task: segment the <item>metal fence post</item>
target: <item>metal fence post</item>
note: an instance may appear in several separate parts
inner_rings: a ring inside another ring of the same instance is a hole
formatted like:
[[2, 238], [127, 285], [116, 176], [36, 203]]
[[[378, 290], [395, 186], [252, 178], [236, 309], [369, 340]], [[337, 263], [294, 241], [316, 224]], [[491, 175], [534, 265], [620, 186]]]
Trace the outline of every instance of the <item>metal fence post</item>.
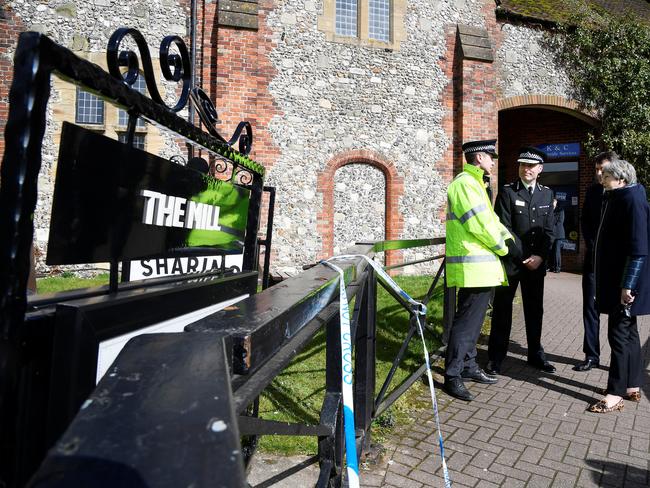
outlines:
[[325, 396], [321, 413], [321, 424], [334, 425], [333, 435], [319, 438], [318, 454], [321, 471], [317, 486], [340, 487], [342, 482], [342, 465], [344, 446], [341, 369], [340, 324], [339, 314], [326, 326], [326, 361]]
[[373, 270], [369, 265], [363, 287], [363, 292], [357, 299], [355, 306], [355, 317], [357, 317], [355, 341], [355, 379], [354, 384], [355, 424], [358, 434], [358, 453], [362, 452], [370, 447], [371, 439], [371, 424], [375, 408], [374, 401], [375, 397], [376, 367], [376, 276]]

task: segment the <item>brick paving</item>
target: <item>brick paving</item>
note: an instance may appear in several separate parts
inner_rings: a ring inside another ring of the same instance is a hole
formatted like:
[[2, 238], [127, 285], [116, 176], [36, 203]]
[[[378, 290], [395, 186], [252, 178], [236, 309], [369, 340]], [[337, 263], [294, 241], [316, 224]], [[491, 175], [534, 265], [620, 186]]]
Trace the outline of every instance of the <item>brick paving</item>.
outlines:
[[[542, 341], [548, 357], [557, 367], [557, 373], [549, 375], [529, 367], [526, 362], [526, 343], [521, 306], [515, 306], [510, 351], [497, 385], [466, 384], [477, 398], [469, 403], [454, 399], [437, 390], [448, 467], [454, 487], [646, 487], [650, 486], [650, 317], [640, 317], [639, 326], [646, 375], [640, 404], [626, 402], [623, 412], [596, 414], [585, 411], [587, 405], [600, 397], [595, 389], [605, 387], [610, 353], [606, 338], [606, 316], [601, 317], [602, 368], [585, 372], [574, 372], [572, 366], [583, 359], [582, 346], [583, 333], [580, 276], [566, 273], [550, 274], [546, 278], [544, 323]], [[380, 465], [362, 465], [361, 480], [363, 486], [411, 488], [444, 486], [433, 416], [430, 410], [414, 412], [416, 422], [398, 431], [386, 444], [387, 452]], [[482, 366], [486, 363], [486, 346], [480, 346], [479, 359]], [[439, 369], [436, 380], [442, 380]]]

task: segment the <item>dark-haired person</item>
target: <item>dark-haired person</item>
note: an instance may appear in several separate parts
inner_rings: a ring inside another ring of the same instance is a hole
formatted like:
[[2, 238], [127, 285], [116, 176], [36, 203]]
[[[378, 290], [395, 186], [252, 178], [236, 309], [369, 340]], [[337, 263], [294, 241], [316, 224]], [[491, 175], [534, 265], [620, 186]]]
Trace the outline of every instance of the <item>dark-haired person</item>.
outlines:
[[640, 341], [637, 325], [637, 316], [650, 314], [650, 262], [648, 258], [650, 238], [650, 209], [644, 187], [636, 182], [636, 173], [632, 165], [622, 160], [614, 160], [603, 165], [602, 183], [604, 188], [602, 216], [595, 242], [594, 267], [596, 282], [596, 304], [600, 312], [608, 315], [608, 340], [612, 351], [605, 398], [587, 407], [590, 412], [604, 413], [623, 409], [625, 399], [639, 403], [641, 397], [639, 388], [643, 382], [643, 366]]
[[552, 205], [553, 193], [551, 189], [538, 183], [537, 179], [543, 168], [546, 154], [534, 147], [522, 147], [517, 158], [519, 178], [514, 183], [505, 185], [500, 190], [495, 203], [495, 212], [503, 224], [511, 234], [520, 240], [524, 261], [505, 259], [508, 281], [508, 285], [495, 288], [491, 328], [489, 340], [487, 373], [500, 374], [501, 365], [507, 354], [512, 323], [513, 298], [520, 283], [521, 289], [528, 347], [528, 363], [534, 367], [548, 373], [555, 373], [555, 368], [546, 358], [541, 342], [541, 336], [543, 316], [543, 296], [546, 267], [545, 263], [553, 237], [553, 212]]
[[583, 351], [585, 355], [584, 361], [577, 364], [573, 369], [577, 371], [588, 371], [600, 364], [600, 342], [599, 338], [600, 320], [600, 313], [596, 310], [595, 299], [595, 280], [593, 266], [594, 243], [600, 220], [603, 194], [604, 190], [602, 183], [602, 168], [604, 164], [619, 159], [618, 155], [612, 151], [607, 151], [599, 154], [594, 158], [595, 170], [595, 182], [587, 189], [581, 215], [581, 224], [582, 232], [585, 243], [585, 253], [582, 278], [583, 310], [583, 320], [584, 330]]

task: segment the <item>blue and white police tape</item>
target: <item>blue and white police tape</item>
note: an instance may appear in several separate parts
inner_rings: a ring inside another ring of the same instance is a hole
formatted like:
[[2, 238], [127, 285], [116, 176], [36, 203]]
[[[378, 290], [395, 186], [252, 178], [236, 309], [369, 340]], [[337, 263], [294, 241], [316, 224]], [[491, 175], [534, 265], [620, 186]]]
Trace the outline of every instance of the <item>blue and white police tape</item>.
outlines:
[[[386, 272], [383, 267], [365, 255], [340, 255], [330, 260], [343, 260], [364, 258], [374, 270], [382, 281], [408, 302], [412, 307], [412, 311], [417, 323], [418, 329], [422, 342], [427, 375], [438, 437], [445, 488], [451, 488], [451, 481], [445, 459], [443, 439], [440, 426], [438, 407], [436, 398], [434, 382], [432, 376], [429, 358], [420, 317], [425, 317], [426, 321], [427, 306], [415, 300], [402, 289]], [[341, 278], [341, 284], [344, 280], [342, 271], [331, 264], [332, 263], [325, 262], [329, 266], [335, 268], [339, 271]], [[346, 444], [347, 442], [347, 418], [346, 420]], [[346, 312], [347, 310], [347, 296], [345, 296]], [[343, 307], [343, 297], [341, 297], [341, 307]], [[349, 311], [348, 313], [348, 331], [349, 329]], [[343, 328], [340, 333], [343, 334]]]
[[340, 312], [340, 338], [341, 350], [342, 392], [344, 415], [344, 428], [348, 482], [350, 488], [359, 488], [359, 470], [357, 458], [352, 384], [353, 380], [352, 347], [349, 306], [345, 286], [344, 271], [332, 263], [325, 261], [323, 263], [338, 272], [340, 277], [339, 288]]

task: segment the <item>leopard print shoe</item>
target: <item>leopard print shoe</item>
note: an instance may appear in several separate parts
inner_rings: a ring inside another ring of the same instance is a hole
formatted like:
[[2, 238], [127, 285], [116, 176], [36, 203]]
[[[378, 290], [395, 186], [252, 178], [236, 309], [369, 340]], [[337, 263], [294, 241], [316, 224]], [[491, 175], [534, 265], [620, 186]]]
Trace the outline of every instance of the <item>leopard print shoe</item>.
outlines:
[[588, 411], [596, 413], [605, 413], [612, 412], [617, 410], [622, 411], [624, 407], [624, 400], [622, 399], [614, 405], [609, 408], [605, 400], [601, 400], [591, 405], [587, 409]]

